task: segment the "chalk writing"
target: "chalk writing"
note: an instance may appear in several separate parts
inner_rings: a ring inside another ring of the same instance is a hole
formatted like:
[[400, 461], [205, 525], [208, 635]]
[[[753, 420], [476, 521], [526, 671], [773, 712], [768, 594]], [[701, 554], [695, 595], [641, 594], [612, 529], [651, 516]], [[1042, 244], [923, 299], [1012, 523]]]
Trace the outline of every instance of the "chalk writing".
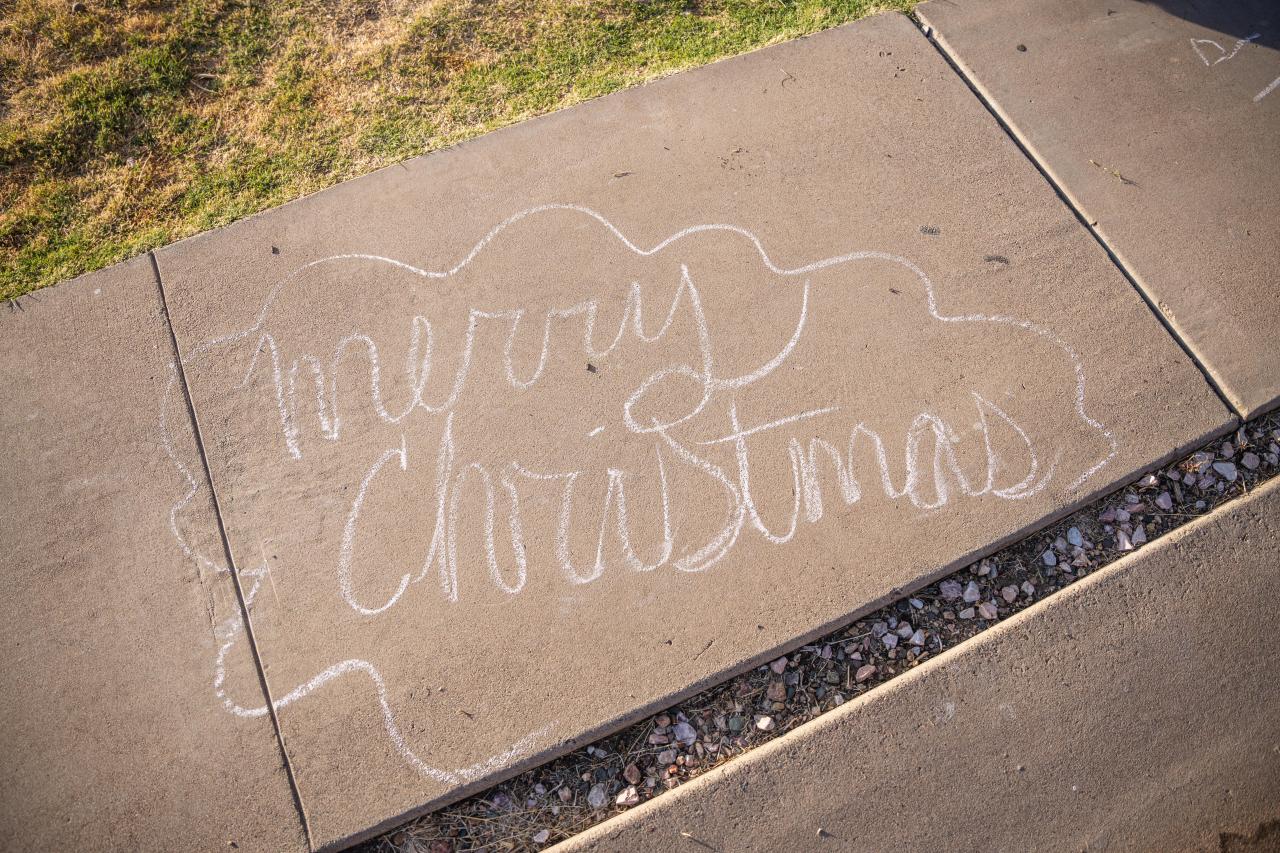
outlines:
[[1280, 87], [1280, 77], [1277, 77], [1253, 97], [1253, 102], [1259, 102], [1273, 92], [1278, 87]]
[[[270, 412], [272, 432], [256, 451], [311, 490], [335, 489], [345, 503], [329, 573], [332, 592], [355, 620], [377, 619], [423, 587], [451, 607], [464, 606], [479, 584], [514, 601], [537, 576], [573, 587], [603, 583], [615, 573], [709, 572], [749, 544], [780, 547], [871, 500], [901, 502], [917, 513], [939, 513], [961, 500], [1022, 501], [1056, 483], [1063, 492], [1077, 491], [1117, 455], [1116, 438], [1086, 411], [1086, 377], [1081, 358], [1065, 340], [1047, 327], [1002, 314], [942, 311], [932, 279], [908, 259], [881, 251], [855, 251], [796, 266], [776, 264], [754, 233], [727, 224], [694, 225], [645, 248], [593, 209], [572, 205], [546, 205], [519, 212], [497, 225], [449, 268], [434, 270], [378, 254], [342, 253], [306, 264], [272, 288], [252, 326], [205, 342], [183, 357], [184, 368], [217, 376], [236, 416]], [[351, 271], [399, 278], [403, 306], [414, 305], [416, 282], [432, 283], [426, 306], [404, 311], [381, 304], [369, 319], [377, 331], [343, 330], [331, 344], [297, 332], [297, 315], [278, 306], [307, 296], [308, 279]], [[1068, 458], [1060, 435], [1035, 435], [979, 362], [1006, 347], [1045, 347], [1065, 383], [1064, 430], [1085, 436], [1097, 449]], [[381, 671], [362, 657], [331, 664], [274, 701], [282, 709], [348, 675], [372, 685], [387, 735], [405, 761], [426, 778], [445, 783], [471, 779], [518, 757], [551, 732], [540, 728], [503, 752], [456, 770], [423, 763], [396, 720]], [[413, 567], [395, 572], [389, 584], [361, 571], [363, 554], [380, 553], [384, 525], [368, 523], [370, 507], [398, 488], [412, 495], [424, 523]], [[957, 378], [919, 410], [886, 408], [865, 377], [896, 372], [918, 383], [950, 370]], [[227, 571], [188, 542], [177, 521], [203, 486], [168, 441], [167, 397], [161, 423], [171, 460], [187, 485], [170, 516], [171, 533], [204, 571]], [[238, 704], [225, 693], [226, 656], [245, 632], [238, 614], [219, 623], [214, 694], [236, 716], [262, 716], [267, 706]], [[527, 258], [570, 233], [592, 271], [556, 266], [549, 286], [540, 290]], [[926, 371], [926, 348], [879, 318], [910, 309], [953, 337], [936, 346], [946, 364]], [[758, 297], [769, 309], [750, 333], [721, 314]], [[871, 271], [915, 283], [872, 301], [861, 282]], [[526, 305], [499, 305], [492, 279], [515, 270]], [[267, 569], [265, 560], [240, 572], [251, 619]], [[518, 440], [493, 424], [498, 411], [510, 422], [539, 424]], [[177, 394], [178, 366], [173, 366], [168, 395]], [[359, 467], [335, 481], [335, 470]], [[880, 421], [900, 424], [890, 435]]]
[[[1261, 37], [1261, 33], [1255, 33], [1237, 40], [1229, 51], [1218, 42], [1212, 39], [1204, 38], [1190, 38], [1190, 43], [1194, 51], [1206, 67], [1212, 67], [1235, 58], [1241, 51], [1245, 47]], [[1280, 86], [1280, 77], [1279, 76], [1252, 97], [1254, 103], [1260, 102]]]
[[[1215, 40], [1203, 38], [1191, 38], [1190, 42], [1193, 49], [1206, 66], [1216, 65], [1232, 59], [1248, 44], [1261, 37], [1261, 33], [1255, 33], [1244, 38], [1237, 40], [1229, 52]], [[1209, 50], [1209, 55], [1206, 55], [1205, 50]]]

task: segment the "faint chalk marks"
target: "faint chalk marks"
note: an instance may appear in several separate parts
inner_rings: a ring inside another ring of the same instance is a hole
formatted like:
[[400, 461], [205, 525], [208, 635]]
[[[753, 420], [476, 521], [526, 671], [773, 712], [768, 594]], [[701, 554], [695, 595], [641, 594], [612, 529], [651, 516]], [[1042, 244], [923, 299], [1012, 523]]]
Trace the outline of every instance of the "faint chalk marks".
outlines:
[[[1261, 37], [1261, 33], [1255, 33], [1244, 38], [1237, 40], [1229, 52], [1215, 40], [1202, 38], [1190, 38], [1190, 44], [1205, 66], [1210, 67], [1232, 59], [1247, 45]], [[1207, 56], [1205, 50], [1209, 51]]]

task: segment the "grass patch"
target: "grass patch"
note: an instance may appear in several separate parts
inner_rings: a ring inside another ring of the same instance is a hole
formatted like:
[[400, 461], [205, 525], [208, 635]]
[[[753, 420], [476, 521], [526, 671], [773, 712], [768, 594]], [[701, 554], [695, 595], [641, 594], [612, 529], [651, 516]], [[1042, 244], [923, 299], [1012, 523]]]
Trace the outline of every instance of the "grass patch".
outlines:
[[376, 0], [203, 0], [197, 3], [144, 0], [0, 0], [0, 299], [9, 298], [222, 224], [405, 158], [449, 145], [495, 128], [659, 76], [852, 20], [883, 8], [909, 8], [913, 0]]

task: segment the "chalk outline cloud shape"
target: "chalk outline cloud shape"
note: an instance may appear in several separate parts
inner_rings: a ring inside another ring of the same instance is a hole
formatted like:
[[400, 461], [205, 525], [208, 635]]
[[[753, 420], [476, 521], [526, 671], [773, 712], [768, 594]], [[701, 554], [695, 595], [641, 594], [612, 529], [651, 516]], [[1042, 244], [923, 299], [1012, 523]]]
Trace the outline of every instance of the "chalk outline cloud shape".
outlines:
[[[573, 212], [597, 221], [628, 250], [642, 257], [652, 256], [690, 236], [706, 232], [728, 232], [741, 236], [753, 246], [764, 266], [775, 275], [792, 278], [860, 260], [879, 260], [895, 264], [911, 272], [923, 287], [929, 316], [942, 323], [988, 323], [1022, 329], [1054, 344], [1065, 354], [1072, 367], [1076, 385], [1073, 406], [1077, 417], [1106, 441], [1109, 450], [1066, 488], [1076, 490], [1111, 461], [1119, 450], [1112, 431], [1086, 412], [1086, 380], [1082, 361], [1073, 348], [1052, 329], [1010, 316], [976, 313], [949, 316], [939, 311], [934, 284], [922, 269], [904, 257], [878, 251], [855, 251], [792, 268], [780, 267], [770, 258], [761, 240], [750, 231], [731, 224], [704, 224], [684, 228], [648, 248], [637, 245], [605, 216], [585, 206], [573, 204], [545, 204], [519, 211], [501, 222], [473, 246], [453, 267], [442, 271], [427, 270], [390, 257], [357, 253], [332, 255], [302, 265], [270, 290], [254, 323], [248, 328], [206, 340], [181, 359], [182, 367], [195, 364], [219, 349], [250, 337], [264, 328], [270, 309], [281, 292], [309, 269], [339, 261], [358, 260], [381, 263], [427, 279], [446, 279], [459, 273], [508, 228], [524, 219], [552, 211]], [[376, 666], [365, 659], [347, 659], [328, 667], [272, 702], [276, 712], [306, 697], [343, 675], [363, 674], [373, 685], [387, 736], [403, 759], [423, 777], [446, 785], [474, 781], [524, 755], [556, 727], [558, 720], [522, 737], [508, 749], [464, 767], [445, 769], [431, 766], [420, 759], [405, 740], [389, 703], [386, 683]], [[203, 487], [175, 449], [167, 422], [184, 374], [177, 363], [170, 362], [168, 384], [162, 400], [159, 425], [165, 453], [186, 486], [186, 491], [171, 507], [168, 519], [170, 532], [183, 554], [201, 570], [220, 575], [230, 575], [228, 567], [202, 553], [183, 533], [178, 520]], [[269, 714], [268, 706], [242, 707], [226, 694], [226, 658], [245, 629], [243, 616], [238, 612], [214, 625], [219, 645], [214, 662], [213, 693], [225, 710], [239, 717], [259, 717]], [[237, 571], [240, 578], [252, 580], [243, 597], [249, 614], [268, 570], [265, 564]]]

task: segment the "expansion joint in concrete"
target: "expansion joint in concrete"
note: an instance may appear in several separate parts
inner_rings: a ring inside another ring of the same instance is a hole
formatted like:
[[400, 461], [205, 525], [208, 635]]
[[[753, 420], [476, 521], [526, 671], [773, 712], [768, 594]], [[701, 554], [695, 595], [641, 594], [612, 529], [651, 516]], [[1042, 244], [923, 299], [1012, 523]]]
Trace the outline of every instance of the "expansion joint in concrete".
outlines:
[[1160, 308], [1158, 302], [1142, 283], [1140, 278], [1121, 256], [1078, 201], [1069, 192], [1031, 145], [1030, 141], [1023, 137], [985, 89], [948, 49], [931, 27], [912, 16], [912, 20], [928, 41], [969, 89], [1029, 162], [1034, 166], [1062, 202], [1094, 239], [1114, 265], [1139, 295], [1147, 307], [1202, 375], [1206, 382], [1225, 407], [1241, 421], [1245, 419], [1245, 412], [1231, 400], [1187, 340], [1178, 331]]
[[247, 639], [277, 741], [295, 805], [309, 849], [315, 850], [310, 824], [287, 748], [262, 658], [254, 632], [252, 622], [225, 524], [216, 486], [214, 482], [197, 413], [188, 382], [167, 302], [167, 296], [154, 253], [148, 252], [148, 257], [159, 294], [165, 323], [169, 333], [174, 361], [194, 434], [202, 469], [210, 490], [218, 532], [244, 624]]

